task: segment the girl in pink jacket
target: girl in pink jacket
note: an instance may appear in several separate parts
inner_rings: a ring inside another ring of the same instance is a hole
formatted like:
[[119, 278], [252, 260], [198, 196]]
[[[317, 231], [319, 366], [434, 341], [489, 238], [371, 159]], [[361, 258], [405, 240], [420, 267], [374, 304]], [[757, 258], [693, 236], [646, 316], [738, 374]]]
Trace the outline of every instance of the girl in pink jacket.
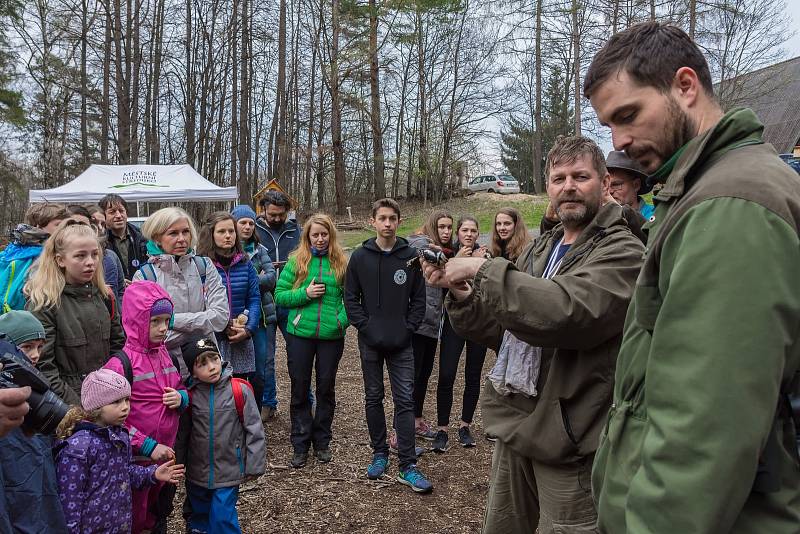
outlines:
[[[135, 281], [125, 291], [122, 312], [122, 321], [127, 337], [123, 355], [112, 355], [105, 367], [127, 377], [131, 383], [130, 412], [125, 424], [129, 432], [134, 459], [142, 465], [165, 462], [176, 457], [173, 448], [177, 432], [180, 412], [188, 406], [189, 396], [181, 380], [180, 371], [173, 361], [164, 343], [173, 313], [173, 304], [169, 296], [161, 286], [151, 281]], [[144, 530], [156, 532], [164, 530], [170, 513], [174, 487], [160, 484], [133, 492], [133, 519], [132, 532], [136, 534]]]

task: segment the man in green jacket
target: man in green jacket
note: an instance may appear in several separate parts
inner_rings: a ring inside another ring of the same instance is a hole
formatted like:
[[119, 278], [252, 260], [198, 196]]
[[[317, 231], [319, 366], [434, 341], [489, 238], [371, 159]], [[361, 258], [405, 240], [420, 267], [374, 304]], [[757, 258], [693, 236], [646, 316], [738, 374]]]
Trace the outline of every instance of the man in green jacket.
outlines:
[[493, 457], [490, 489], [483, 532], [508, 534], [570, 532], [596, 532], [596, 514], [590, 491], [589, 477], [599, 435], [611, 403], [614, 368], [626, 311], [645, 249], [626, 224], [621, 206], [603, 197], [609, 178], [602, 152], [592, 140], [580, 136], [559, 139], [547, 157], [548, 194], [561, 223], [528, 246], [514, 265], [505, 259], [453, 258], [441, 269], [425, 264], [428, 281], [451, 289], [446, 304], [452, 325], [459, 334], [498, 351], [498, 361], [486, 382], [481, 409], [486, 431], [498, 437]]
[[800, 261], [800, 180], [761, 139], [763, 127], [751, 110], [737, 109], [724, 113], [714, 98], [710, 72], [700, 50], [681, 29], [655, 23], [644, 23], [614, 35], [595, 57], [585, 77], [584, 90], [602, 123], [611, 128], [615, 150], [623, 150], [664, 186], [655, 197], [655, 221], [647, 224], [648, 248], [627, 317], [617, 365], [613, 406], [596, 456], [592, 479], [601, 531], [611, 533], [760, 533], [779, 534], [800, 532], [800, 474], [793, 425], [787, 395], [800, 362], [800, 292], [796, 286]]

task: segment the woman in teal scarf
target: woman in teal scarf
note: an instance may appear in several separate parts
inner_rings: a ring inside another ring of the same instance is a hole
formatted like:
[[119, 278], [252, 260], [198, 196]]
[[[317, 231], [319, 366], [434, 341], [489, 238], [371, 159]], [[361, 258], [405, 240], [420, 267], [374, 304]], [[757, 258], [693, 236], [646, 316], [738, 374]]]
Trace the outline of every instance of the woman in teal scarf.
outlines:
[[248, 256], [259, 277], [259, 287], [261, 294], [262, 319], [258, 327], [252, 334], [256, 359], [256, 370], [249, 379], [254, 388], [255, 397], [262, 414], [262, 421], [271, 418], [277, 408], [277, 399], [275, 373], [275, 360], [274, 343], [270, 343], [268, 338], [270, 330], [266, 326], [277, 321], [274, 302], [272, 293], [276, 284], [276, 272], [266, 247], [260, 244], [255, 230], [256, 212], [248, 205], [238, 205], [231, 211], [245, 252]]

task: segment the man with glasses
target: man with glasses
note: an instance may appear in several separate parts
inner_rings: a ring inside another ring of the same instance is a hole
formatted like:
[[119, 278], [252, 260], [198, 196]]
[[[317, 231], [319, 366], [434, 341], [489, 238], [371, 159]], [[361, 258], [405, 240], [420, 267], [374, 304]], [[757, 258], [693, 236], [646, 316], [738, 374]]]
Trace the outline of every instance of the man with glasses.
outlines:
[[611, 196], [622, 205], [627, 205], [640, 214], [647, 221], [653, 216], [654, 206], [644, 200], [643, 196], [652, 190], [652, 185], [648, 185], [647, 174], [638, 163], [627, 156], [624, 151], [611, 151], [608, 155], [606, 163], [611, 178], [609, 189]]

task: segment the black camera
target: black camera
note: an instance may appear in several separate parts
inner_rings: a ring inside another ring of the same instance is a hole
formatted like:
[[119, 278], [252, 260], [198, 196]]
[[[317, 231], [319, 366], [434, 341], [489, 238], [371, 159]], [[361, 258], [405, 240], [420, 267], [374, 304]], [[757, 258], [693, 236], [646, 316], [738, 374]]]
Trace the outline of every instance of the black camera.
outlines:
[[42, 434], [53, 434], [61, 421], [65, 416], [69, 408], [51, 389], [48, 381], [30, 362], [23, 354], [19, 353], [15, 347], [7, 341], [0, 339], [0, 363], [3, 367], [0, 371], [0, 389], [30, 386], [31, 392], [28, 402], [31, 411], [24, 417], [23, 428]]

